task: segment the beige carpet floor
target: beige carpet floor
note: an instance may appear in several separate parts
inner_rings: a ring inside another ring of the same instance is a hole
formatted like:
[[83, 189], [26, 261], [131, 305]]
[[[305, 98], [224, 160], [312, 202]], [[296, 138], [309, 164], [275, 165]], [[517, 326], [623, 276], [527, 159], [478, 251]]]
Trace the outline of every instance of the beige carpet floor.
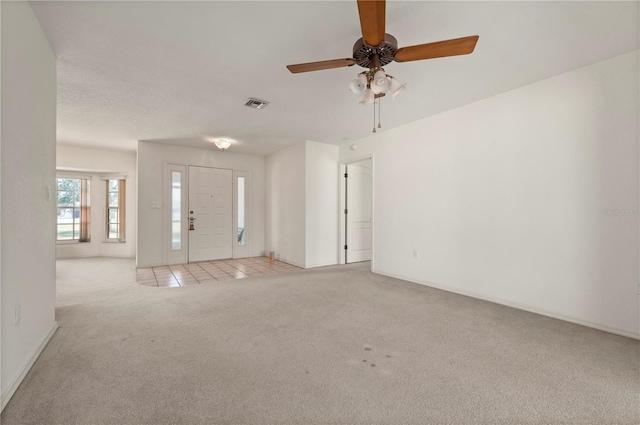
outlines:
[[640, 345], [638, 341], [439, 290], [369, 273], [367, 263], [294, 272], [286, 275], [235, 280], [180, 288], [158, 288], [136, 285], [133, 261], [118, 259], [85, 259], [59, 261], [57, 319], [60, 327], [0, 417], [3, 424], [551, 424], [636, 424], [640, 422]]

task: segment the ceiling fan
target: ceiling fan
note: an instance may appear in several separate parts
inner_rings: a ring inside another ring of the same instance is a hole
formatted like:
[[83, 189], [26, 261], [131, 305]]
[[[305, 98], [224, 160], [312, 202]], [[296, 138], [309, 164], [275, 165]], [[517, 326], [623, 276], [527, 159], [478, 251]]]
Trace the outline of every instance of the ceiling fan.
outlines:
[[363, 37], [357, 40], [353, 47], [353, 56], [349, 58], [337, 59], [290, 65], [286, 66], [292, 74], [351, 66], [356, 65], [366, 68], [348, 87], [355, 95], [364, 95], [361, 103], [365, 105], [374, 104], [376, 98], [382, 97], [389, 92], [395, 97], [406, 87], [391, 76], [386, 74], [382, 68], [393, 61], [404, 62], [468, 54], [472, 53], [478, 40], [478, 35], [399, 48], [396, 38], [389, 34], [385, 33], [385, 26], [386, 4], [385, 0], [357, 0], [361, 28]]

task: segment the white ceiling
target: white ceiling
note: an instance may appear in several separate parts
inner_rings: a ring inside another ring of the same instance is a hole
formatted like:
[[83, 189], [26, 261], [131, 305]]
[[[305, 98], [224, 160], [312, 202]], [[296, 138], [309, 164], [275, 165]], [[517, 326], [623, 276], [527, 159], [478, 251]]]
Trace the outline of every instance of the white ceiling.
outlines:
[[[265, 155], [302, 140], [339, 144], [371, 134], [373, 108], [361, 106], [346, 86], [362, 68], [352, 67], [293, 75], [285, 68], [286, 64], [350, 57], [353, 43], [361, 36], [356, 1], [248, 2], [30, 2], [58, 58], [58, 143], [135, 151], [137, 139], [203, 147], [212, 145], [205, 138], [225, 135], [239, 141], [232, 151]], [[442, 2], [392, 1], [387, 4], [387, 32], [397, 37], [399, 47], [477, 34], [481, 37], [472, 55], [406, 63], [390, 63], [385, 70], [407, 84], [407, 90], [394, 101], [382, 99], [382, 126], [388, 129], [639, 48], [638, 2]], [[249, 96], [272, 102], [264, 110], [254, 110], [242, 106]]]

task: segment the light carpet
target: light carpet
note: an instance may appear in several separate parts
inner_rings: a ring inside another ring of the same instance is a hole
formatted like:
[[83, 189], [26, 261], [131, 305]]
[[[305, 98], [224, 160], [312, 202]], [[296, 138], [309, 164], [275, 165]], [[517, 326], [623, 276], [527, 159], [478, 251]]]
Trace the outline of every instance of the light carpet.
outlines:
[[86, 259], [58, 261], [58, 330], [1, 415], [2, 424], [550, 424], [640, 424], [640, 342], [585, 327], [371, 273], [368, 263], [294, 272], [283, 275], [229, 281], [179, 288], [155, 288], [136, 285], [134, 261], [121, 259]]

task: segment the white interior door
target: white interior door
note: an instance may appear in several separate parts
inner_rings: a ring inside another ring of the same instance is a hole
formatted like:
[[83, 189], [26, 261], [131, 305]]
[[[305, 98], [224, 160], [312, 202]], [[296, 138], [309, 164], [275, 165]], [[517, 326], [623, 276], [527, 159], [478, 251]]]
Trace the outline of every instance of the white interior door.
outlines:
[[189, 262], [193, 262], [231, 258], [233, 249], [232, 214], [233, 197], [232, 192], [232, 170], [228, 170], [193, 166], [189, 166], [189, 228], [188, 232], [189, 238]]
[[367, 160], [347, 165], [346, 170], [347, 177], [346, 190], [346, 258], [346, 262], [349, 263], [371, 260], [372, 248], [372, 160]]

